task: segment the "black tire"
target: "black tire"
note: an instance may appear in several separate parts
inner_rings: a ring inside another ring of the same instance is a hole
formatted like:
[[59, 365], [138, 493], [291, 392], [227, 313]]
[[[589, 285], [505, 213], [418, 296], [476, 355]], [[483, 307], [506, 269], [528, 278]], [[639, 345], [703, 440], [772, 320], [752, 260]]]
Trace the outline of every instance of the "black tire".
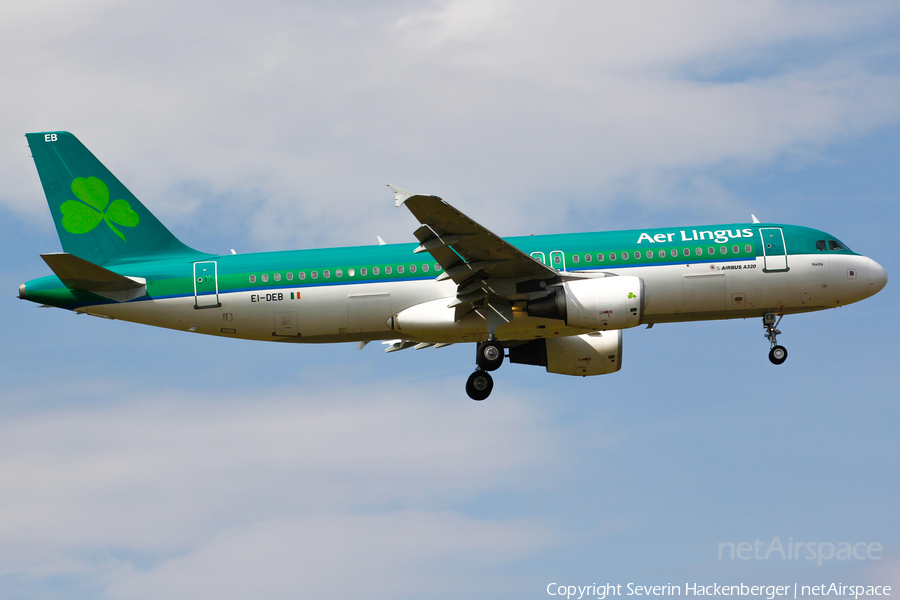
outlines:
[[783, 346], [777, 345], [770, 350], [769, 359], [773, 364], [778, 365], [784, 363], [787, 358], [788, 354], [787, 350]]
[[466, 384], [466, 391], [469, 397], [477, 401], [481, 401], [487, 398], [491, 393], [493, 386], [493, 380], [489, 373], [481, 370], [477, 370], [470, 375]]
[[503, 347], [500, 343], [493, 341], [487, 341], [479, 344], [477, 349], [476, 360], [477, 365], [486, 371], [492, 371], [497, 369], [503, 364], [504, 356], [504, 351]]

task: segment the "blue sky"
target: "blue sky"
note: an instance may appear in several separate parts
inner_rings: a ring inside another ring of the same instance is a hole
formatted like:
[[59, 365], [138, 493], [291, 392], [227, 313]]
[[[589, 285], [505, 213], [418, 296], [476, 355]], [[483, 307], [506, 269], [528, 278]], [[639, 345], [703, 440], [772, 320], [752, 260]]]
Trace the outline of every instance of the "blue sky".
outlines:
[[[597, 378], [567, 378], [522, 365], [504, 365], [488, 402], [472, 403], [461, 389], [473, 363], [469, 346], [385, 354], [375, 345], [308, 346], [226, 341], [40, 308], [14, 298], [18, 283], [49, 273], [38, 254], [60, 250], [23, 134], [43, 130], [72, 130], [182, 241], [211, 252], [264, 250], [411, 241], [415, 219], [395, 207], [386, 183], [441, 196], [501, 235], [747, 221], [751, 212], [763, 219], [824, 229], [897, 274], [900, 85], [897, 7], [893, 3], [725, 2], [544, 3], [441, 2], [329, 3], [157, 3], [146, 7], [113, 1], [0, 7], [4, 120], [0, 125], [0, 197], [4, 338], [0, 358], [0, 594], [3, 598], [540, 598], [550, 583], [859, 583], [900, 586], [897, 299], [893, 280], [877, 297], [841, 309], [785, 318], [780, 339], [791, 355], [781, 368], [769, 364], [761, 323], [755, 320], [668, 325], [625, 331], [623, 371]], [[775, 539], [813, 542], [882, 544], [881, 560], [718, 560], [719, 543]]]

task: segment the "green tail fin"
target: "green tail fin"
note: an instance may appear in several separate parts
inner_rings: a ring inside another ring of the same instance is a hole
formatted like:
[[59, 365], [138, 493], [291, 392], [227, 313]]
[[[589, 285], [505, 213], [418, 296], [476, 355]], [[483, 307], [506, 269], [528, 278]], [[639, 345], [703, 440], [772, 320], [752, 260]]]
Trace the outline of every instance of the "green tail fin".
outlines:
[[182, 243], [73, 135], [67, 132], [26, 133], [28, 142], [64, 251], [98, 265], [110, 263], [158, 259], [201, 254]]

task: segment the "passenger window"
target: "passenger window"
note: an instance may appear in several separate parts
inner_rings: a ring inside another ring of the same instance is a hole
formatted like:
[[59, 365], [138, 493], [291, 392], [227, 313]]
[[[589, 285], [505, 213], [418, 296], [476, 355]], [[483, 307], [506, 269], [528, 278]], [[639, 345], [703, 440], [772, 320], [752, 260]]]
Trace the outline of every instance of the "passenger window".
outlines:
[[634, 256], [635, 259], [641, 259], [641, 252], [639, 251], [635, 251]]
[[415, 273], [416, 271], [416, 266], [414, 265], [410, 265], [409, 269], [411, 273]]
[[574, 263], [579, 263], [580, 259], [581, 258], [577, 255], [573, 255], [572, 259]]
[[709, 247], [708, 250], [708, 254], [710, 255], [714, 255], [715, 253], [715, 248], [711, 247]]
[[276, 282], [281, 280], [281, 274], [279, 273], [275, 273], [274, 276], [274, 281], [276, 281]]
[[262, 274], [261, 278], [263, 283], [268, 281], [268, 275], [266, 274]]
[[318, 278], [318, 274], [317, 271], [312, 271], [311, 273], [311, 277], [312, 279], [316, 279]]
[[609, 256], [611, 261], [615, 261], [616, 259], [616, 253], [610, 253]]
[[677, 249], [672, 249], [670, 252], [670, 256], [672, 257], [676, 257], [678, 256], [678, 252]]
[[604, 254], [600, 253], [598, 253], [597, 256], [597, 261], [599, 262], [603, 262], [604, 260]]
[[701, 256], [703, 255], [703, 251], [702, 248], [698, 247], [695, 249], [695, 253], [697, 256]]
[[293, 274], [292, 272], [288, 272], [286, 275], [286, 279], [289, 281], [292, 281], [293, 279]]
[[373, 275], [379, 275], [380, 273], [380, 269], [379, 267], [375, 267], [372, 269]]
[[685, 257], [690, 256], [690, 249], [688, 248], [684, 248], [683, 250], [683, 254]]
[[399, 265], [397, 271], [400, 274], [404, 273], [404, 267], [401, 265]]
[[745, 245], [745, 252], [747, 253], [751, 253], [752, 251], [752, 246], [748, 244], [749, 245]]
[[387, 274], [391, 274], [392, 272], [392, 268], [389, 266], [388, 265], [385, 269], [385, 273]]
[[250, 275], [249, 278], [250, 283], [255, 283], [256, 281], [256, 276], [254, 275]]
[[324, 278], [330, 278], [330, 270], [326, 270], [323, 272]]
[[842, 250], [844, 249], [842, 245], [838, 242], [834, 240], [829, 240], [828, 244], [829, 246], [829, 250]]
[[435, 271], [441, 271], [441, 266], [437, 263], [435, 263], [434, 267]]
[[585, 254], [584, 257], [585, 262], [591, 262], [592, 258], [593, 257], [589, 254]]
[[341, 269], [337, 269], [336, 272], [336, 277], [341, 277], [343, 276], [343, 272]]
[[360, 271], [361, 276], [366, 276], [368, 272], [366, 268], [361, 268]]
[[428, 272], [429, 270], [429, 265], [427, 264], [423, 264], [422, 267], [422, 271], [424, 272]]
[[299, 272], [298, 276], [300, 280], [305, 280], [306, 276], [305, 272]]
[[351, 277], [355, 276], [355, 269], [353, 268], [349, 268], [348, 271], [348, 276]]
[[654, 257], [654, 253], [652, 250], [648, 250], [646, 253], [646, 255], [648, 259], [652, 259]]
[[725, 246], [721, 246], [720, 249], [720, 254], [724, 255], [727, 254], [727, 247]]
[[739, 246], [735, 245], [732, 248], [732, 253], [737, 254], [740, 252]]
[[817, 240], [816, 243], [816, 249], [820, 251], [822, 251], [826, 250], [826, 241], [824, 240]]
[[627, 252], [622, 252], [622, 259], [624, 260], [628, 260], [629, 258], [629, 253]]

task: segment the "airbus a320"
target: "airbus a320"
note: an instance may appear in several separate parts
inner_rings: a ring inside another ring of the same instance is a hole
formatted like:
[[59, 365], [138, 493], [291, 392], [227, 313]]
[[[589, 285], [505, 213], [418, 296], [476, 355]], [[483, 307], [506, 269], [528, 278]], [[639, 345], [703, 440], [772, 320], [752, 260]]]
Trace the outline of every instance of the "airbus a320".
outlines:
[[20, 285], [19, 298], [80, 313], [229, 338], [296, 343], [385, 342], [387, 352], [473, 342], [476, 367], [464, 386], [470, 398], [483, 401], [493, 390], [492, 372], [505, 362], [542, 366], [552, 373], [575, 376], [608, 375], [622, 369], [622, 330], [662, 323], [741, 318], [760, 318], [769, 344], [769, 361], [780, 366], [788, 352], [778, 341], [780, 319], [785, 315], [839, 307], [868, 298], [886, 286], [887, 274], [877, 262], [854, 252], [832, 234], [806, 227], [753, 221], [749, 223], [501, 238], [436, 196], [415, 194], [391, 185], [397, 207], [406, 206], [420, 224], [413, 232], [416, 243], [219, 255], [197, 251], [180, 242], [72, 133], [44, 132], [26, 135], [64, 252], [41, 254], [53, 274]]

